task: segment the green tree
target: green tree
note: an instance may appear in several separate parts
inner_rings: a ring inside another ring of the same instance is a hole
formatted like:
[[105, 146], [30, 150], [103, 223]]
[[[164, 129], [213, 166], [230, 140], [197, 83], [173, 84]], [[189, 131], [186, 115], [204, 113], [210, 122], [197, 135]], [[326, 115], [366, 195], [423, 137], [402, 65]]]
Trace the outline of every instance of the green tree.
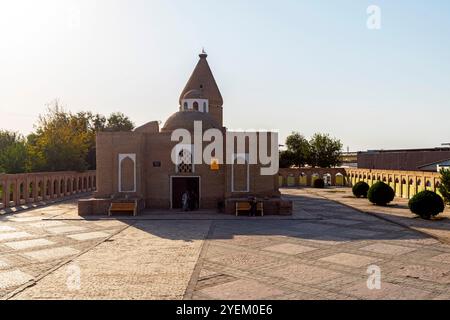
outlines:
[[89, 168], [86, 160], [93, 133], [89, 131], [89, 121], [87, 115], [83, 113], [75, 115], [66, 111], [56, 103], [53, 107], [49, 108], [47, 114], [39, 116], [36, 132], [28, 137], [28, 148], [30, 156], [29, 166], [32, 171], [64, 171], [68, 170], [83, 171]]
[[288, 168], [294, 165], [294, 155], [292, 151], [289, 150], [279, 151], [279, 167], [282, 168]]
[[105, 126], [104, 130], [109, 131], [131, 131], [133, 130], [135, 126], [134, 124], [127, 116], [120, 112], [115, 112], [117, 113], [113, 113], [108, 117], [106, 126]]
[[89, 132], [90, 132], [90, 142], [89, 149], [87, 155], [87, 159], [88, 169], [93, 170], [96, 168], [96, 144], [95, 140], [97, 132], [102, 131], [127, 131], [132, 131], [135, 127], [133, 122], [129, 118], [129, 117], [119, 112], [110, 114], [107, 120], [103, 115], [89, 113], [79, 114], [79, 116], [86, 119]]
[[78, 112], [74, 117], [79, 124], [78, 125], [86, 130], [88, 144], [88, 148], [86, 156], [86, 164], [88, 170], [96, 170], [96, 133], [100, 131], [104, 131], [106, 127], [107, 120], [105, 116], [98, 114], [94, 114], [90, 112]]
[[35, 133], [28, 136], [28, 168], [32, 171], [63, 171], [72, 170], [77, 171], [92, 170], [96, 168], [96, 134], [100, 131], [130, 131], [135, 127], [130, 119], [122, 113], [113, 113], [107, 118], [102, 115], [84, 111], [75, 114], [64, 110], [56, 100], [53, 106], [49, 107], [46, 114], [40, 116]]
[[15, 132], [1, 130], [0, 133], [0, 172], [8, 173], [12, 174], [17, 173], [22, 173], [26, 171], [27, 155], [27, 151], [26, 147], [25, 140], [21, 135]]
[[447, 204], [450, 204], [450, 169], [442, 169], [440, 170], [441, 178], [441, 183], [439, 186], [439, 190], [444, 199]]
[[290, 136], [288, 136], [286, 140], [287, 152], [283, 156], [283, 158], [289, 161], [290, 159], [291, 165], [299, 167], [305, 166], [307, 162], [310, 155], [310, 146], [308, 140], [304, 136], [297, 132], [293, 132]]
[[341, 165], [341, 161], [342, 149], [343, 145], [340, 140], [332, 138], [327, 134], [316, 133], [311, 139], [309, 143], [310, 149], [308, 164], [313, 167], [317, 167], [328, 168], [337, 166]]
[[21, 135], [16, 132], [4, 130], [0, 130], [0, 151], [5, 149], [7, 147], [15, 143], [19, 140], [21, 139]]
[[88, 111], [73, 113], [66, 111], [56, 99], [44, 115], [40, 115], [38, 122], [35, 127], [35, 131], [25, 139], [18, 133], [0, 130], [0, 172], [13, 173], [19, 173], [27, 171], [82, 171], [96, 168], [96, 134], [100, 131], [130, 131], [134, 129], [134, 123], [125, 115], [119, 112], [113, 113], [107, 118], [100, 114], [94, 114]]

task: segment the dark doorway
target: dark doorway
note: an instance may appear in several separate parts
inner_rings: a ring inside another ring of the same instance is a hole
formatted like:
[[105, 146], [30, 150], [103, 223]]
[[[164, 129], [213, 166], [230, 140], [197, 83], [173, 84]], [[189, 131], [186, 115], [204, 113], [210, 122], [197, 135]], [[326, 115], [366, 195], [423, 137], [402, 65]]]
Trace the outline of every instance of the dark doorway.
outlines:
[[182, 209], [182, 195], [186, 190], [190, 193], [193, 200], [193, 209], [198, 209], [199, 205], [200, 193], [200, 188], [199, 177], [172, 177], [172, 209]]

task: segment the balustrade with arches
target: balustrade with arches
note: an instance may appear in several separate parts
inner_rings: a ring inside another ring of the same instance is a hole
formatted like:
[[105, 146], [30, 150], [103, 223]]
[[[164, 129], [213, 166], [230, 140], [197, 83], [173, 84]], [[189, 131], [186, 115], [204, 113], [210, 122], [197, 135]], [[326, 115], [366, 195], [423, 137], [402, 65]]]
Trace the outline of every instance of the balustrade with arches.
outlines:
[[73, 195], [94, 191], [96, 188], [96, 171], [88, 171], [83, 173], [75, 172], [52, 172], [34, 173], [12, 174], [0, 174], [0, 209], [3, 208], [13, 207], [26, 204], [30, 204], [48, 200], [62, 198]]
[[323, 178], [327, 186], [345, 186], [350, 187], [360, 181], [366, 182], [370, 186], [378, 181], [382, 181], [391, 186], [397, 197], [408, 199], [423, 190], [429, 190], [439, 193], [440, 174], [436, 172], [414, 171], [378, 170], [350, 168], [287, 168], [289, 169], [280, 168], [278, 176], [279, 187], [300, 187], [313, 186], [315, 178]]

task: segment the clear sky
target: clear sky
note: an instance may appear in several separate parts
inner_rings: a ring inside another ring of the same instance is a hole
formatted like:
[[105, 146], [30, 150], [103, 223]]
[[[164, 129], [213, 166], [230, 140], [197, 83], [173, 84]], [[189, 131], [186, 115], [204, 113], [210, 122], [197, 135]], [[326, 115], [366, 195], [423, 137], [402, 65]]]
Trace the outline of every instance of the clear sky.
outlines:
[[[178, 97], [195, 65], [202, 46], [207, 50], [209, 62], [224, 98], [224, 122], [229, 129], [252, 128], [280, 129], [281, 139], [294, 130], [309, 136], [316, 132], [326, 132], [338, 138], [353, 151], [378, 148], [434, 147], [450, 140], [450, 1], [380, 0], [310, 0], [306, 1], [218, 0], [92, 0], [76, 1], [56, 0], [0, 1], [0, 128], [16, 130], [27, 135], [47, 104], [57, 98], [69, 111], [90, 110], [104, 114], [121, 110], [139, 125], [152, 120], [164, 120], [178, 108]], [[368, 5], [378, 5], [381, 10], [381, 30], [369, 30], [366, 26]]]

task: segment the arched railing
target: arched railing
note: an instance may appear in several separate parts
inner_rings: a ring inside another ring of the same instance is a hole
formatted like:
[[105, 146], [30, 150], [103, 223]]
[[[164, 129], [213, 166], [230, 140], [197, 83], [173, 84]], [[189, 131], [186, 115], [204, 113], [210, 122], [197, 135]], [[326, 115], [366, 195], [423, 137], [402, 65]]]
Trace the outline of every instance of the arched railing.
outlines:
[[300, 187], [312, 186], [314, 179], [321, 177], [325, 177], [331, 186], [345, 186], [350, 187], [360, 181], [364, 181], [371, 185], [378, 181], [382, 181], [390, 185], [393, 189], [398, 197], [409, 199], [417, 193], [424, 190], [430, 190], [439, 193], [440, 174], [436, 172], [410, 171], [382, 170], [361, 169], [353, 168], [331, 168], [327, 169], [319, 168], [280, 168], [278, 175], [279, 187], [299, 188]]
[[93, 191], [95, 190], [96, 174], [94, 170], [81, 173], [75, 172], [51, 172], [35, 173], [13, 174], [0, 174], [0, 209], [31, 203], [66, 197], [70, 195]]

